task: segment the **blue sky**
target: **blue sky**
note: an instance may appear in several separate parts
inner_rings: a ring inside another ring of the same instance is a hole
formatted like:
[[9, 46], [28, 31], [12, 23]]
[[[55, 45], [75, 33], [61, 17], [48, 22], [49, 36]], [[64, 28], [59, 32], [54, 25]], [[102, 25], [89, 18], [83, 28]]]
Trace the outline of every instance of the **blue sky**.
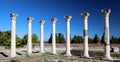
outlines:
[[120, 11], [119, 13], [120, 9], [120, 1], [118, 0], [83, 0], [0, 0], [0, 30], [2, 31], [11, 30], [11, 20], [9, 14], [12, 13], [16, 13], [20, 15], [17, 17], [16, 24], [17, 35], [22, 38], [26, 33], [27, 35], [27, 17], [33, 17], [34, 19], [32, 23], [32, 33], [34, 33], [38, 35], [40, 38], [40, 27], [39, 20], [45, 20], [45, 26], [44, 28], [45, 40], [48, 40], [52, 31], [52, 27], [51, 18], [55, 17], [56, 18], [58, 19], [56, 23], [56, 33], [60, 33], [60, 32], [64, 34], [65, 37], [66, 35], [66, 22], [64, 18], [65, 15], [71, 15], [72, 17], [71, 22], [70, 20], [71, 30], [71, 36], [75, 35], [79, 35], [83, 36], [83, 19], [81, 15], [79, 15], [83, 12], [89, 12], [90, 14], [88, 21], [88, 31], [89, 37], [91, 37], [93, 38], [95, 34], [98, 34], [99, 37], [101, 37], [103, 33], [104, 24], [103, 17], [102, 12], [101, 14], [101, 9], [108, 8], [112, 9], [111, 10], [110, 19], [110, 35], [117, 36], [117, 37], [120, 36]]

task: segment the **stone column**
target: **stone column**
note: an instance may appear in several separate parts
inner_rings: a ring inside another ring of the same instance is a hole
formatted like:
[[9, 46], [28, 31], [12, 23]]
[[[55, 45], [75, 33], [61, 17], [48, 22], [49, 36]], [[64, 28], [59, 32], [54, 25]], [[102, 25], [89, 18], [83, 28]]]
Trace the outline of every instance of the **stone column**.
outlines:
[[32, 23], [31, 25], [33, 18], [29, 17], [27, 18], [28, 22], [28, 38], [27, 49], [28, 51], [27, 50], [28, 54], [29, 57], [32, 53], [32, 37], [31, 33], [32, 33], [31, 27]]
[[44, 25], [45, 21], [43, 20], [41, 20], [40, 23], [41, 30], [40, 33], [40, 52], [43, 53], [44, 53]]
[[12, 23], [11, 27], [12, 25], [11, 30], [12, 28], [11, 33], [11, 58], [17, 57], [16, 56], [16, 17], [19, 15], [17, 14], [11, 13], [10, 15], [12, 22]]
[[57, 19], [55, 18], [51, 18], [52, 24], [52, 54], [57, 54], [56, 51], [56, 32], [55, 34], [56, 30], [56, 28], [55, 30], [56, 26], [55, 28]]
[[83, 18], [84, 24], [84, 32], [83, 30], [84, 34], [84, 39], [83, 52], [83, 57], [89, 58], [87, 57], [89, 57], [88, 50], [88, 19], [89, 13], [85, 12], [80, 14], [82, 15]]
[[71, 52], [70, 45], [70, 21], [72, 17], [73, 16], [64, 16], [64, 17], [66, 21], [66, 52], [65, 56], [72, 56], [70, 50]]
[[105, 47], [105, 58], [109, 60], [113, 60], [112, 59], [110, 55], [110, 46], [109, 33], [109, 17], [111, 10], [109, 9], [103, 9], [101, 10], [104, 17], [104, 35]]

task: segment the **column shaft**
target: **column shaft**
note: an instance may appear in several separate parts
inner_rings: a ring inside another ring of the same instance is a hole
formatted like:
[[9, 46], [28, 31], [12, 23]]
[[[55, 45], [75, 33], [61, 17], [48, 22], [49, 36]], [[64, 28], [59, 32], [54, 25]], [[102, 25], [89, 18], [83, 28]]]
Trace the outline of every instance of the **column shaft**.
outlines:
[[66, 16], [64, 17], [66, 21], [66, 56], [72, 56], [71, 52], [70, 43], [70, 21], [72, 17], [73, 16]]
[[66, 26], [67, 30], [66, 28], [66, 46], [67, 44], [66, 54], [71, 56], [70, 49], [70, 23], [71, 22], [67, 21]]
[[53, 23], [52, 26], [52, 53], [55, 54], [56, 54], [56, 40], [55, 27], [55, 23]]
[[83, 34], [84, 32], [84, 38], [83, 51], [83, 57], [89, 58], [88, 47], [88, 19], [89, 13], [85, 12], [80, 14], [82, 15], [83, 18], [84, 26]]
[[12, 20], [12, 25], [11, 38], [11, 58], [17, 57], [16, 56], [16, 20]]
[[32, 47], [31, 34], [31, 24], [32, 23], [28, 22], [28, 55], [32, 54]]
[[11, 13], [10, 16], [12, 21], [11, 30], [11, 58], [17, 57], [16, 56], [16, 16], [17, 18], [18, 14]]
[[51, 18], [52, 24], [52, 54], [56, 54], [55, 55], [57, 54], [56, 49], [56, 23], [57, 19], [55, 18]]
[[88, 21], [86, 17], [84, 20], [84, 51], [82, 52], [84, 52], [83, 56], [85, 57], [89, 57], [88, 50]]
[[44, 22], [41, 22], [41, 26], [40, 39], [41, 39], [40, 42], [40, 47], [41, 45], [40, 49], [41, 53], [44, 53]]
[[28, 52], [27, 50], [28, 54], [29, 57], [32, 53], [32, 33], [31, 35], [32, 31], [32, 26], [31, 28], [32, 24], [31, 25], [33, 18], [29, 17], [27, 18], [28, 22], [28, 41], [27, 48]]
[[104, 30], [105, 35], [104, 33], [105, 38], [104, 39], [106, 43], [105, 50], [105, 57], [107, 58], [111, 57], [110, 54], [110, 49], [109, 36], [109, 17], [108, 17], [103, 18], [105, 19], [105, 23], [104, 21], [105, 25]]
[[110, 55], [110, 46], [109, 33], [109, 17], [111, 10], [109, 9], [102, 9], [102, 11], [104, 18], [104, 35], [105, 47], [105, 59], [109, 60], [113, 60], [112, 59]]

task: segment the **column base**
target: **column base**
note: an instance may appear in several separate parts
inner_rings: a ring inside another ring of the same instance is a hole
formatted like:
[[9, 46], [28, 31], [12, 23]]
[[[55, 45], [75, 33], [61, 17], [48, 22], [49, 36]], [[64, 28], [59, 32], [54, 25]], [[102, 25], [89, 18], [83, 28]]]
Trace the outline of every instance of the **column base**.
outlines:
[[12, 56], [10, 57], [11, 59], [16, 57], [17, 56]]
[[9, 57], [12, 59], [15, 59], [16, 57], [17, 56], [13, 57]]
[[90, 58], [90, 56], [88, 55], [84, 55], [81, 57], [86, 58]]
[[57, 53], [50, 53], [53, 55], [57, 55]]
[[110, 57], [104, 57], [103, 60], [114, 60]]
[[16, 56], [16, 51], [15, 54], [14, 53], [13, 55], [11, 51], [10, 58], [15, 58]]
[[69, 57], [73, 55], [71, 54], [65, 54], [64, 56], [65, 56]]

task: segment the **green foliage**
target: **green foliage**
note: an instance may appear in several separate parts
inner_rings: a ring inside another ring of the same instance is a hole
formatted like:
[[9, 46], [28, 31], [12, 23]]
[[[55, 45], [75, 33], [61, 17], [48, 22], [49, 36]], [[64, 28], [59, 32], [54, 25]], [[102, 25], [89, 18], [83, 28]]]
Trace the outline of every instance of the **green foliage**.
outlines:
[[99, 44], [100, 43], [100, 39], [96, 33], [93, 40], [93, 42]]
[[120, 36], [119, 38], [112, 36], [110, 39], [110, 43], [120, 43]]
[[[11, 44], [11, 31], [9, 30], [7, 31], [0, 31], [0, 46], [5, 46], [5, 48], [10, 48]], [[28, 35], [26, 35], [28, 34], [24, 35], [22, 39], [16, 35], [16, 46], [19, 47], [24, 47], [22, 46], [27, 45]], [[93, 38], [88, 38], [89, 43], [104, 43], [102, 44], [106, 43], [104, 41], [104, 33], [101, 39], [99, 38], [97, 34], [94, 35], [96, 36], [92, 39]], [[82, 36], [74, 35], [73, 39], [72, 37], [71, 39], [71, 43], [83, 43], [83, 39]], [[58, 33], [57, 35], [56, 33], [56, 43], [65, 43], [65, 39], [63, 34], [62, 33]], [[120, 43], [120, 37], [116, 37], [112, 36], [110, 39], [110, 42], [113, 43]], [[36, 34], [32, 34], [32, 43], [38, 43], [38, 36]], [[52, 43], [52, 34], [51, 34], [49, 39], [48, 42], [48, 43]]]
[[3, 32], [0, 31], [0, 46], [5, 46], [7, 48], [9, 46], [10, 46], [11, 35], [11, 31], [7, 31]]
[[104, 37], [104, 32], [101, 39], [101, 43], [104, 44], [105, 44]]
[[83, 39], [82, 36], [77, 36], [75, 34], [71, 42], [72, 43], [83, 43]]
[[[23, 36], [21, 44], [23, 45], [27, 45], [28, 37], [27, 33], [26, 35]], [[36, 34], [32, 34], [32, 43], [38, 43], [38, 36]]]
[[16, 37], [16, 46], [19, 47], [23, 47], [22, 43], [21, 45], [22, 42], [21, 37], [20, 39], [17, 35]]
[[[0, 31], [0, 46], [5, 46], [5, 48], [10, 48], [11, 44], [11, 31], [10, 30], [8, 31], [2, 31], [4, 32]], [[22, 39], [16, 35], [16, 46], [18, 47], [22, 47], [27, 44], [27, 38], [28, 40], [27, 35], [24, 35]], [[32, 39], [33, 43], [37, 43], [38, 41], [38, 36], [36, 34], [32, 34]]]
[[52, 34], [51, 34], [49, 39], [48, 42], [48, 43], [52, 43]]
[[88, 43], [92, 44], [93, 43], [94, 43], [92, 38], [88, 38]]
[[57, 41], [57, 43], [65, 43], [64, 35], [62, 33], [58, 33], [57, 37], [56, 35]]
[[[57, 35], [56, 33], [56, 43], [65, 43], [64, 35], [62, 33], [58, 33]], [[51, 34], [49, 39], [48, 42], [48, 43], [52, 43], [52, 34]]]
[[21, 44], [23, 45], [27, 45], [28, 34], [27, 36], [27, 34], [23, 36]]
[[36, 34], [32, 34], [32, 43], [38, 43], [38, 36]]
[[120, 38], [119, 36], [118, 41], [120, 44]]

